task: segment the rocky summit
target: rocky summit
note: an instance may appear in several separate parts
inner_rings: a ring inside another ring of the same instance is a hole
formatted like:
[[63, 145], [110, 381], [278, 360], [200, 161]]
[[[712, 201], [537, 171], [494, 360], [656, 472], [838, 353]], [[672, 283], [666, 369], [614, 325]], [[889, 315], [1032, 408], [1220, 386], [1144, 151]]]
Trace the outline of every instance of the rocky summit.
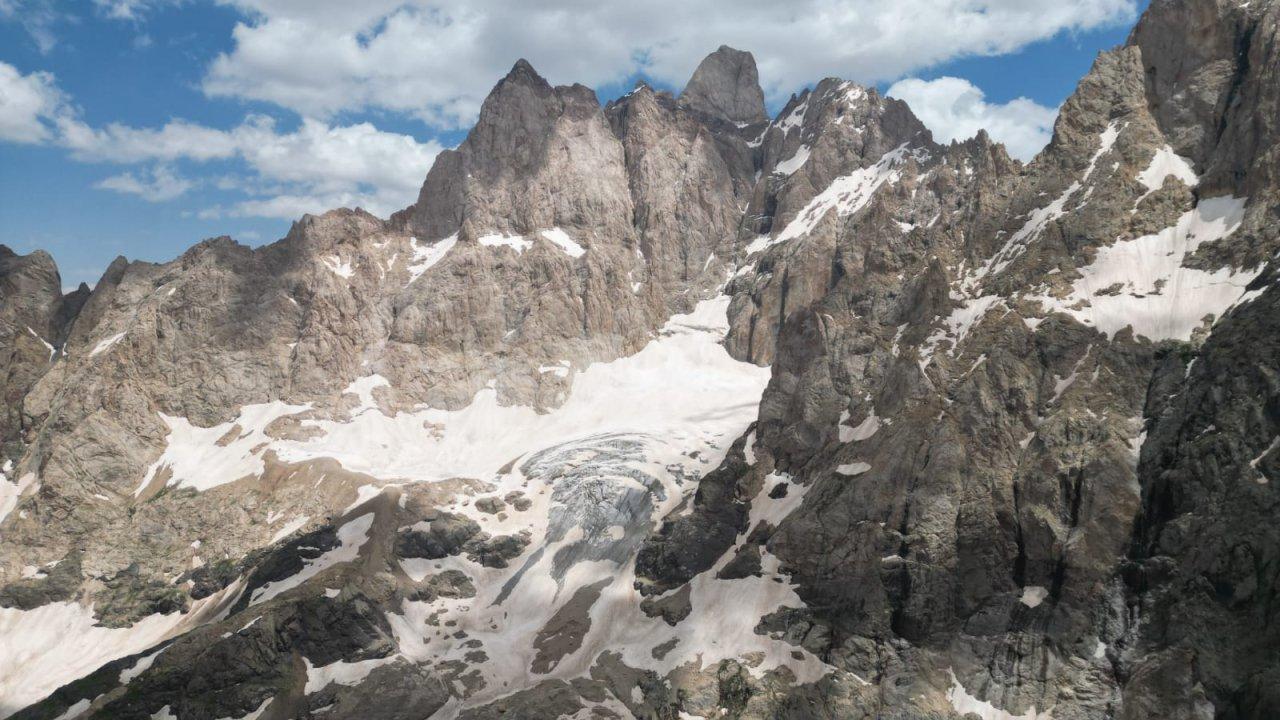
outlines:
[[95, 286], [65, 294], [51, 257], [0, 250], [0, 340], [4, 398], [0, 424], [0, 718], [154, 720], [676, 718], [1087, 720], [1280, 718], [1280, 0], [1154, 0], [1122, 47], [1102, 54], [1061, 109], [1050, 144], [1025, 166], [985, 135], [940, 145], [905, 103], [833, 77], [797, 94], [770, 120], [752, 54], [724, 46], [705, 58], [678, 96], [642, 84], [603, 108], [587, 86], [552, 86], [523, 60], [495, 85], [465, 141], [437, 157], [415, 204], [385, 220], [358, 209], [302, 217], [282, 240], [256, 249], [215, 237], [162, 264], [116, 259]]

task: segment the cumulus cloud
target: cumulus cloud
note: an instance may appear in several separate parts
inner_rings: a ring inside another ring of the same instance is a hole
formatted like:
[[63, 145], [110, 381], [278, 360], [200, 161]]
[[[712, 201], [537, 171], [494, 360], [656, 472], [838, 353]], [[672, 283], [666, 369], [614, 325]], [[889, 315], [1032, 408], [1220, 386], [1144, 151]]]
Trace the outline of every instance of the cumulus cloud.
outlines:
[[159, 128], [139, 128], [113, 123], [100, 128], [91, 127], [76, 117], [61, 117], [57, 124], [60, 144], [67, 148], [75, 158], [84, 161], [130, 163], [143, 161], [188, 159], [202, 161], [233, 158], [239, 150], [235, 133], [178, 120], [172, 121]]
[[109, 177], [97, 183], [95, 187], [120, 193], [136, 195], [150, 202], [162, 202], [176, 198], [184, 194], [194, 186], [194, 181], [177, 176], [170, 167], [159, 165], [139, 173], [127, 172]]
[[50, 73], [36, 72], [24, 75], [13, 66], [0, 61], [0, 140], [18, 143], [41, 143], [51, 138], [51, 125], [66, 112], [65, 101]]
[[886, 94], [904, 100], [917, 116], [932, 132], [936, 140], [945, 142], [973, 137], [980, 129], [985, 129], [993, 139], [1004, 144], [1011, 155], [1025, 162], [1033, 158], [1049, 141], [1058, 109], [1044, 106], [1022, 96], [1003, 104], [988, 103], [982, 90], [966, 80], [954, 77], [942, 77], [928, 81], [915, 78], [904, 79], [892, 85]]
[[255, 114], [234, 128], [224, 130], [176, 119], [154, 129], [113, 123], [97, 128], [79, 118], [50, 74], [39, 72], [24, 75], [12, 66], [0, 61], [0, 141], [63, 146], [76, 160], [131, 165], [151, 164], [148, 170], [126, 172], [106, 178], [95, 186], [101, 189], [136, 195], [153, 203], [173, 199], [195, 187], [194, 181], [180, 176], [172, 163], [240, 162], [249, 172], [222, 176], [213, 186], [251, 196], [247, 200], [213, 211], [215, 215], [262, 216], [290, 219], [307, 212], [318, 212], [340, 206], [359, 206], [384, 216], [413, 202], [427, 171], [442, 146], [433, 141], [421, 143], [411, 136], [381, 131], [368, 122], [339, 126], [304, 118], [294, 130], [281, 131], [273, 118]]
[[304, 120], [294, 132], [279, 133], [269, 119], [255, 116], [239, 127], [226, 133], [223, 139], [234, 148], [233, 153], [254, 171], [253, 177], [232, 176], [220, 178], [219, 185], [225, 189], [238, 189], [261, 197], [205, 211], [204, 216], [256, 216], [288, 219], [337, 207], [359, 206], [383, 217], [413, 202], [432, 162], [442, 147], [435, 142], [420, 143], [410, 136], [381, 131], [369, 123], [335, 127], [316, 120]]
[[122, 163], [239, 160], [251, 171], [248, 175], [224, 175], [214, 186], [255, 196], [234, 205], [207, 210], [203, 216], [257, 216], [289, 219], [342, 206], [359, 206], [383, 217], [412, 203], [430, 166], [441, 147], [435, 141], [422, 143], [410, 136], [381, 131], [369, 123], [335, 126], [305, 118], [297, 129], [282, 133], [270, 117], [254, 116], [228, 131], [175, 120], [159, 128], [139, 128], [117, 125], [94, 129], [77, 120], [63, 120], [59, 125], [61, 141], [80, 160]]
[[214, 60], [202, 84], [208, 95], [272, 102], [315, 118], [343, 111], [381, 109], [411, 114], [438, 126], [465, 126], [472, 120], [486, 92], [520, 54], [554, 82], [581, 82], [596, 87], [641, 73], [661, 83], [680, 88], [703, 55], [724, 42], [755, 53], [767, 94], [774, 100], [827, 75], [837, 75], [868, 84], [888, 80], [959, 56], [1002, 54], [1063, 31], [1084, 30], [1132, 20], [1135, 0], [896, 0], [803, 0], [781, 3], [771, 0], [655, 0], [643, 3], [501, 0], [480, 4], [463, 0], [310, 0], [222, 0], [247, 15], [233, 30], [233, 49]]

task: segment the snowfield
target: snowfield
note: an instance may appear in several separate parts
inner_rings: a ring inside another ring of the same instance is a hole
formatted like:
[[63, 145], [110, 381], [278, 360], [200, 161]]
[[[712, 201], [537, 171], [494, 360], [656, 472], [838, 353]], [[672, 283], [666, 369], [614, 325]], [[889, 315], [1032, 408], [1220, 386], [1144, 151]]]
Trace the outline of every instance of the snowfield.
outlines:
[[1183, 265], [1203, 245], [1229, 236], [1239, 228], [1244, 215], [1245, 199], [1224, 196], [1201, 200], [1195, 208], [1183, 214], [1174, 225], [1159, 232], [1099, 248], [1093, 262], [1081, 268], [1069, 295], [1063, 298], [1037, 297], [1044, 305], [1068, 314], [1110, 336], [1129, 326], [1135, 334], [1156, 341], [1163, 339], [1188, 340], [1207, 315], [1218, 318], [1242, 297], [1246, 287], [1263, 268], [1248, 270], [1224, 267], [1211, 272]]
[[236, 582], [219, 592], [194, 603], [186, 614], [152, 615], [127, 628], [110, 628], [99, 626], [91, 608], [72, 602], [55, 602], [27, 611], [11, 608], [0, 608], [0, 717], [5, 717], [43, 698], [61, 686], [88, 674], [110, 661], [140, 652], [200, 625], [220, 618], [233, 598], [240, 592], [240, 583]]
[[[182, 418], [161, 416], [170, 429], [166, 448], [138, 486], [139, 493], [163, 476], [167, 484], [204, 491], [263, 471], [265, 453], [273, 451], [286, 463], [329, 458], [390, 485], [475, 477], [496, 497], [518, 489], [534, 503], [529, 511], [500, 516], [482, 513], [465, 497], [443, 509], [470, 517], [491, 535], [529, 533], [530, 545], [505, 568], [485, 567], [460, 555], [439, 561], [401, 559], [402, 569], [415, 580], [450, 567], [465, 572], [475, 583], [478, 597], [406, 603], [402, 614], [389, 615], [400, 652], [380, 661], [308, 666], [308, 692], [332, 682], [354, 684], [376, 666], [399, 658], [430, 664], [462, 659], [473, 649], [424, 621], [431, 613], [482, 642], [488, 661], [477, 664], [487, 688], [467, 700], [468, 706], [548, 677], [570, 678], [586, 673], [604, 649], [620, 650], [627, 665], [664, 672], [689, 662], [704, 666], [758, 651], [765, 660], [751, 669], [756, 675], [786, 665], [803, 681], [815, 680], [828, 670], [815, 656], [794, 659], [792, 644], [753, 633], [759, 618], [782, 607], [803, 605], [773, 556], [765, 555], [764, 576], [722, 581], [713, 576], [735, 555], [737, 544], [691, 584], [692, 613], [676, 630], [640, 611], [633, 559], [650, 530], [694, 492], [697, 478], [720, 464], [730, 444], [754, 421], [770, 369], [731, 359], [721, 343], [727, 332], [728, 296], [700, 302], [691, 314], [673, 316], [650, 343], [634, 355], [572, 371], [567, 362], [548, 369], [571, 379], [568, 401], [550, 412], [500, 405], [492, 387], [481, 391], [466, 408], [450, 411], [424, 407], [387, 415], [374, 400], [373, 390], [388, 383], [377, 373], [356, 379], [343, 391], [359, 400], [343, 419], [307, 418], [311, 406], [274, 402], [245, 406], [235, 420], [205, 429]], [[154, 616], [124, 631], [93, 627], [91, 608], [59, 603], [28, 613], [5, 611], [5, 697], [15, 709], [117, 657], [145, 649], [188, 626], [182, 616]], [[354, 561], [371, 534], [373, 512], [347, 519], [338, 530], [339, 546], [306, 563], [299, 573], [256, 589], [249, 604], [263, 602], [299, 586], [333, 565]], [[576, 648], [552, 658], [538, 638], [544, 627], [585, 587], [596, 595], [581, 611], [589, 616], [590, 629]], [[799, 506], [806, 488], [796, 485], [782, 500], [767, 497], [773, 486], [790, 478], [774, 474], [754, 503], [751, 520], [777, 522]], [[278, 418], [301, 414], [303, 426], [317, 431], [309, 440], [275, 440], [265, 431]], [[565, 235], [549, 231], [542, 235], [574, 257], [581, 248]], [[367, 485], [348, 513], [380, 494], [381, 486]], [[67, 648], [30, 665], [35, 650], [52, 644]], [[674, 637], [680, 641], [659, 661], [650, 650]], [[284, 527], [297, 529], [307, 522], [302, 516]], [[437, 260], [424, 251], [418, 262]]]

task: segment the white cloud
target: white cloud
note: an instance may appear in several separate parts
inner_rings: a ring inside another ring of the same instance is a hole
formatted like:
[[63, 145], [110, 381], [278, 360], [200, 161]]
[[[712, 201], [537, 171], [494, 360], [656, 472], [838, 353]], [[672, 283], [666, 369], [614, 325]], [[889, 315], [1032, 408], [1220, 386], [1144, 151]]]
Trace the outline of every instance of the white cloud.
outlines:
[[138, 20], [147, 12], [152, 10], [161, 5], [175, 4], [182, 0], [93, 0], [93, 4], [98, 8], [99, 12], [109, 18], [121, 20]]
[[286, 193], [241, 201], [230, 206], [215, 206], [201, 210], [197, 215], [202, 219], [209, 219], [257, 217], [287, 219], [295, 219], [307, 213], [316, 214], [338, 207], [361, 207], [383, 217], [390, 212], [401, 208], [408, 203], [379, 208], [380, 199], [374, 195], [351, 192], [326, 193], [322, 192], [304, 192], [300, 193]]
[[775, 100], [824, 76], [836, 75], [865, 83], [883, 81], [960, 56], [1007, 53], [1065, 30], [1080, 30], [1131, 21], [1135, 11], [1134, 0], [810, 0], [782, 3], [772, 0], [654, 1], [645, 3], [501, 0], [480, 4], [463, 0], [308, 0], [220, 0], [241, 10], [248, 18], [233, 30], [233, 50], [214, 59], [203, 84], [206, 94], [272, 102], [315, 118], [345, 110], [384, 109], [415, 115], [435, 125], [464, 126], [471, 121], [485, 94], [520, 55], [555, 83], [580, 82], [594, 86], [622, 80], [637, 71], [676, 88], [682, 86], [700, 58], [723, 42], [755, 53], [767, 94]]
[[929, 81], [912, 78], [899, 81], [888, 89], [887, 94], [905, 101], [917, 116], [932, 132], [936, 141], [945, 142], [970, 138], [984, 128], [994, 140], [1004, 143], [1010, 154], [1023, 161], [1028, 161], [1047, 144], [1051, 137], [1053, 124], [1058, 112], [1057, 108], [1046, 107], [1022, 96], [1001, 105], [986, 102], [983, 91], [965, 79], [952, 77], [943, 77]]
[[[41, 54], [48, 54], [60, 44], [60, 33], [83, 22], [82, 4], [87, 7], [89, 3], [60, 0], [0, 0], [0, 21], [14, 23], [22, 28]], [[183, 4], [188, 0], [91, 0], [96, 15], [112, 20], [124, 21], [139, 26], [146, 14], [162, 6]], [[144, 32], [135, 38], [135, 47], [146, 47], [152, 40]]]
[[69, 150], [76, 159], [87, 161], [101, 161], [127, 163], [155, 160], [170, 161], [180, 159], [203, 161], [233, 158], [239, 150], [233, 133], [179, 120], [172, 121], [157, 129], [132, 127], [114, 123], [101, 128], [94, 128], [73, 117], [62, 117], [58, 123], [59, 142]]
[[137, 173], [127, 172], [107, 178], [97, 183], [95, 187], [121, 193], [137, 195], [150, 202], [162, 202], [179, 197], [196, 185], [193, 181], [178, 176], [167, 166], [160, 165], [152, 167], [149, 171]]
[[64, 18], [55, 8], [53, 0], [0, 0], [0, 20], [15, 22], [21, 26], [42, 54], [48, 54], [57, 44], [57, 38], [53, 27]]
[[225, 135], [236, 155], [253, 170], [253, 177], [223, 177], [220, 184], [225, 188], [237, 188], [259, 196], [224, 209], [214, 209], [215, 215], [254, 216], [293, 219], [304, 213], [317, 213], [336, 207], [358, 206], [383, 217], [412, 203], [436, 155], [442, 148], [435, 142], [420, 143], [410, 136], [382, 131], [368, 123], [334, 127], [315, 120], [304, 120], [294, 132], [279, 133], [268, 119], [255, 117]]
[[[315, 213], [342, 206], [359, 206], [383, 217], [412, 203], [440, 146], [434, 140], [422, 144], [410, 136], [381, 131], [369, 123], [335, 126], [305, 118], [296, 130], [281, 133], [266, 116], [251, 116], [237, 128], [222, 130], [176, 120], [158, 128], [137, 128], [113, 124], [97, 130], [77, 120], [65, 119], [59, 124], [60, 140], [77, 159], [118, 163], [241, 160], [251, 173], [224, 175], [215, 182], [217, 189], [239, 191], [254, 197], [227, 208], [211, 208], [202, 213], [206, 217], [233, 216], [258, 216], [291, 219], [305, 213]], [[122, 187], [108, 188], [128, 192]]]
[[148, 171], [128, 171], [102, 180], [96, 188], [136, 195], [153, 202], [175, 199], [196, 185], [175, 172], [172, 162], [241, 161], [249, 172], [221, 176], [213, 184], [218, 190], [242, 192], [250, 198], [229, 207], [212, 209], [213, 215], [262, 216], [292, 219], [305, 212], [319, 212], [340, 206], [360, 206], [383, 217], [412, 203], [441, 145], [433, 141], [422, 143], [410, 136], [382, 131], [367, 122], [338, 127], [306, 118], [292, 131], [280, 131], [271, 117], [253, 115], [227, 131], [177, 119], [157, 128], [140, 128], [115, 123], [100, 127], [90, 126], [75, 114], [50, 73], [35, 72], [27, 75], [0, 61], [0, 141], [58, 145], [80, 161], [125, 164], [155, 163]]
[[365, 184], [390, 190], [416, 193], [440, 148], [435, 142], [419, 143], [410, 136], [380, 131], [368, 122], [336, 128], [315, 120], [304, 120], [296, 132], [281, 134], [261, 123], [242, 126], [236, 132], [240, 154], [262, 177], [277, 181], [310, 183], [333, 190]]
[[24, 75], [11, 65], [0, 61], [0, 140], [21, 143], [40, 143], [51, 138], [50, 124], [65, 112], [65, 102], [50, 73], [36, 72]]

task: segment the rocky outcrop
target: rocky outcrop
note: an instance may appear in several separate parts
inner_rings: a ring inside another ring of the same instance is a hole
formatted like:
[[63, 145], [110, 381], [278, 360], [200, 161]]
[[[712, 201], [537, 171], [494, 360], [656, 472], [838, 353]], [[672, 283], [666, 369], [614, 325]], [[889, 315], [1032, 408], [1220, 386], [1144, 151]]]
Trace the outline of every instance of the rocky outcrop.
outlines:
[[[870, 203], [885, 209], [868, 221], [870, 231], [883, 235], [881, 243], [866, 241], [860, 244], [872, 248], [899, 238], [904, 226], [924, 226], [934, 214], [925, 202], [899, 210], [903, 196], [915, 202], [911, 192], [917, 181], [910, 176], [928, 176], [933, 165], [946, 165], [941, 149], [903, 103], [851, 83], [828, 78], [814, 89], [792, 97], [779, 115], [759, 136], [763, 172], [747, 208], [737, 250], [749, 260], [730, 287], [734, 295], [728, 348], [737, 357], [766, 365], [773, 362], [780, 325], [793, 310], [811, 305], [827, 293], [839, 273], [857, 270], [843, 268], [835, 257], [845, 218], [858, 215]], [[954, 164], [942, 169], [955, 185]], [[887, 194], [899, 194], [899, 201], [885, 200]], [[965, 191], [952, 187], [947, 189], [959, 196]], [[803, 243], [791, 242], [803, 236]]]
[[685, 298], [679, 310], [688, 309], [687, 292], [719, 284], [733, 256], [732, 244], [741, 218], [741, 208], [755, 172], [754, 154], [742, 129], [707, 123], [698, 115], [677, 104], [670, 95], [641, 83], [631, 92], [604, 110], [625, 151], [631, 194], [635, 202], [634, 221], [644, 265], [641, 271], [660, 287], [671, 288], [670, 298]]
[[457, 233], [464, 242], [488, 235], [522, 235], [556, 227], [595, 233], [603, 239], [623, 244], [630, 234], [631, 204], [622, 149], [612, 134], [593, 91], [583, 86], [552, 87], [523, 59], [495, 87], [483, 105], [479, 119], [462, 146], [443, 153], [432, 168], [408, 220], [409, 228], [429, 242]]
[[[18, 255], [5, 246], [0, 245], [0, 348], [4, 348], [3, 369], [4, 414], [0, 418], [0, 443], [20, 442], [31, 425], [23, 417], [24, 398], [33, 386], [56, 361], [66, 342], [69, 330], [90, 292], [83, 284], [74, 291], [64, 294], [56, 266], [48, 253], [37, 251], [25, 256]], [[14, 458], [6, 452], [2, 456], [11, 462]]]
[[680, 106], [708, 116], [744, 126], [767, 122], [764, 99], [754, 58], [750, 53], [723, 45], [701, 61], [679, 97]]
[[1143, 497], [1130, 564], [1124, 567], [1128, 610], [1136, 620], [1118, 657], [1129, 677], [1121, 717], [1190, 717], [1198, 711], [1221, 717], [1263, 718], [1280, 707], [1275, 681], [1278, 672], [1275, 606], [1277, 551], [1280, 545], [1274, 521], [1273, 485], [1280, 477], [1280, 395], [1276, 320], [1280, 302], [1273, 276], [1263, 276], [1255, 287], [1260, 296], [1227, 315], [1197, 352], [1168, 352], [1158, 365], [1151, 386], [1166, 391], [1148, 398], [1146, 413], [1149, 423], [1138, 471]]
[[[758, 237], [744, 236], [750, 267], [734, 280], [729, 347], [737, 356], [773, 364], [756, 431], [757, 452], [805, 488], [805, 502], [765, 538], [764, 548], [790, 572], [811, 611], [779, 621], [778, 631], [859, 677], [879, 677], [904, 664], [927, 676], [925, 655], [902, 647], [948, 647], [953, 699], [971, 697], [1016, 715], [1032, 709], [1077, 717], [1108, 717], [1124, 703], [1138, 716], [1175, 716], [1184, 708], [1209, 707], [1232, 716], [1235, 693], [1244, 693], [1244, 708], [1273, 707], [1258, 690], [1246, 689], [1248, 672], [1268, 672], [1265, 661], [1224, 662], [1235, 675], [1212, 691], [1160, 694], [1196, 675], [1189, 644], [1169, 651], [1172, 665], [1141, 666], [1146, 690], [1128, 691], [1130, 665], [1116, 661], [1134, 620], [1126, 610], [1125, 557], [1135, 525], [1143, 523], [1135, 453], [1143, 438], [1142, 409], [1169, 386], [1151, 381], [1164, 357], [1227, 331], [1220, 319], [1277, 247], [1266, 217], [1275, 208], [1275, 189], [1257, 190], [1253, 169], [1226, 176], [1217, 168], [1240, 165], [1228, 143], [1204, 151], [1204, 138], [1239, 134], [1232, 104], [1272, 102], [1266, 71], [1245, 61], [1275, 8], [1172, 1], [1153, 5], [1127, 46], [1102, 56], [1063, 108], [1051, 143], [1029, 168], [1021, 168], [984, 137], [946, 148], [901, 132], [911, 121], [871, 124], [885, 139], [874, 152], [883, 153], [904, 142], [910, 152], [860, 176], [876, 157], [835, 161], [838, 177], [823, 172], [818, 148], [841, 135], [837, 108], [855, 106], [833, 81], [793, 100], [765, 136], [764, 166], [775, 170], [757, 189]], [[706, 547], [702, 538], [671, 548], [681, 526], [715, 527], [701, 520], [727, 505], [696, 501], [691, 514], [670, 521], [640, 555], [674, 557]], [[1160, 78], [1172, 76], [1184, 93], [1205, 97], [1204, 112], [1183, 113]], [[1174, 256], [1171, 268], [1137, 280], [1133, 264]], [[644, 582], [660, 582], [669, 572], [642, 564]], [[825, 205], [809, 186], [843, 191]], [[826, 119], [810, 126], [815, 107], [825, 107]], [[750, 544], [739, 544], [731, 568], [739, 564]], [[1239, 85], [1225, 102], [1227, 77]], [[1212, 281], [1180, 266], [1217, 274]], [[1209, 287], [1228, 286], [1221, 301]]]

